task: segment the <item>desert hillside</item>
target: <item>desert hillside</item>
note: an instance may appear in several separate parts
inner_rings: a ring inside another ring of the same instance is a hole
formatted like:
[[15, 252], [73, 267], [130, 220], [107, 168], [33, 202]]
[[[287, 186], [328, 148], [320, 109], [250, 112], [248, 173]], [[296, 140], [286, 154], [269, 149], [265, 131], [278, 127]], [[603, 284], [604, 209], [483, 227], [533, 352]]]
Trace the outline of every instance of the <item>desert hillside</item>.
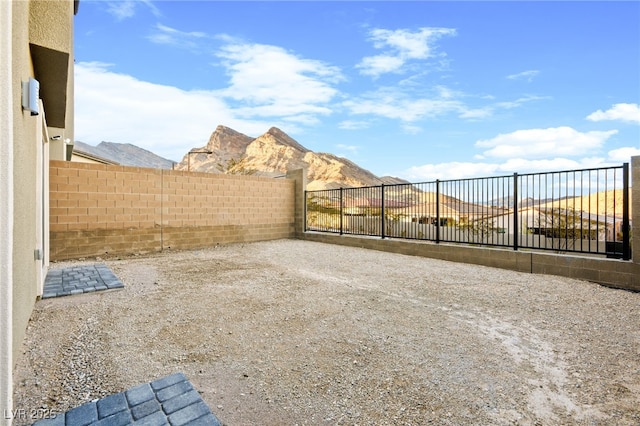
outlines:
[[194, 148], [184, 156], [181, 162], [176, 165], [176, 169], [216, 173], [254, 174], [260, 176], [281, 176], [292, 170], [306, 167], [308, 182], [307, 189], [312, 190], [345, 187], [371, 186], [389, 182], [396, 178], [380, 178], [347, 159], [328, 153], [320, 153], [309, 150], [280, 129], [273, 127], [257, 138], [250, 137], [220, 124], [216, 129], [205, 146]]

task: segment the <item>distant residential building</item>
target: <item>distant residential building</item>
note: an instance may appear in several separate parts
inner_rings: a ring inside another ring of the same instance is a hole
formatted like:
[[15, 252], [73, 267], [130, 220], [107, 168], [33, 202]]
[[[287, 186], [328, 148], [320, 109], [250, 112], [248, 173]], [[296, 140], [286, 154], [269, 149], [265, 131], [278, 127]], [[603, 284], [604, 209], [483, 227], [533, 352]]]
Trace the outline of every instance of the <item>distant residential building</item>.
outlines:
[[71, 156], [70, 161], [73, 162], [87, 163], [96, 164], [119, 165], [119, 163], [84, 151], [73, 148]]

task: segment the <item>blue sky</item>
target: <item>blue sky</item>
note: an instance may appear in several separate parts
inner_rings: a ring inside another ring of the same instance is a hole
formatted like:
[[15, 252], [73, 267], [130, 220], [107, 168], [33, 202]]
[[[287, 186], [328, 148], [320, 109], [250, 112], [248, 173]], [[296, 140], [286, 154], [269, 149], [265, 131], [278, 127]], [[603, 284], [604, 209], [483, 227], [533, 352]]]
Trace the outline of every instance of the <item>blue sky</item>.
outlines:
[[82, 0], [75, 21], [75, 139], [95, 145], [102, 141], [131, 143], [177, 161], [191, 148], [204, 146], [219, 124], [256, 138], [275, 125], [311, 150], [344, 156], [378, 175], [391, 175], [417, 181], [617, 165], [640, 153], [640, 1], [574, 2], [465, 2], [221, 1], [114, 1]]

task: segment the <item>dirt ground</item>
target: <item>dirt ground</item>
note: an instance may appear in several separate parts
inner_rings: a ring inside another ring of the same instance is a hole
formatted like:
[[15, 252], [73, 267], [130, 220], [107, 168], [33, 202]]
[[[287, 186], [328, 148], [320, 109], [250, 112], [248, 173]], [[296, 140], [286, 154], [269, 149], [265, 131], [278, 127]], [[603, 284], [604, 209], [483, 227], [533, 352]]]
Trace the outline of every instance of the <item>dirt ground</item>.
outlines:
[[[588, 282], [296, 240], [283, 240], [97, 261], [106, 263], [125, 284], [123, 290], [37, 301], [16, 372], [14, 407], [28, 410], [45, 407], [58, 413], [83, 403], [179, 371], [184, 372], [220, 420], [227, 425], [372, 425], [425, 424], [544, 425], [559, 424], [640, 425], [640, 293], [611, 289]], [[65, 267], [79, 262], [52, 263], [52, 268]], [[94, 258], [79, 263], [97, 263]]]

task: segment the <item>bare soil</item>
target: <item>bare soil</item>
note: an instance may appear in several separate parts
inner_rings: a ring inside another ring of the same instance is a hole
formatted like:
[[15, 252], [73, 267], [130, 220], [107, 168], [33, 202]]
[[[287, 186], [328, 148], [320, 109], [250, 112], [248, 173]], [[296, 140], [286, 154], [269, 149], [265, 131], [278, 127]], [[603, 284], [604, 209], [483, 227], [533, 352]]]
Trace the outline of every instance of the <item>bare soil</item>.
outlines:
[[[43, 408], [60, 412], [81, 404], [178, 371], [183, 371], [225, 425], [260, 425], [509, 424], [532, 425], [567, 424], [640, 425], [640, 294], [604, 287], [588, 282], [552, 276], [526, 274], [484, 267], [296, 240], [284, 240], [103, 260], [125, 284], [124, 290], [37, 301], [17, 367], [14, 399], [15, 407], [26, 410]], [[52, 268], [65, 267], [79, 262], [53, 263]], [[79, 263], [97, 263], [94, 258]]]

